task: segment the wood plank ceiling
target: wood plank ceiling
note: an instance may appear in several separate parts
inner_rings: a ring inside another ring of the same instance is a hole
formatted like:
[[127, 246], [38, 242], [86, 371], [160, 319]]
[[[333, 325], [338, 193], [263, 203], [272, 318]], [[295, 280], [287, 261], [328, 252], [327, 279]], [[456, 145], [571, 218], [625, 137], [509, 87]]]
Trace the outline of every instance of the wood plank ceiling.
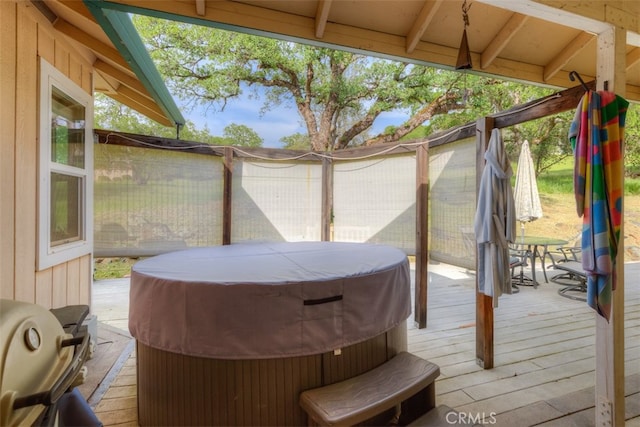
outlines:
[[[174, 19], [319, 45], [347, 49], [379, 56], [454, 69], [463, 28], [462, 0], [154, 0], [112, 0], [101, 4], [130, 12], [169, 16]], [[569, 79], [570, 71], [577, 71], [585, 81], [595, 80], [596, 73], [597, 34], [606, 29], [605, 19], [627, 28], [626, 67], [626, 98], [640, 102], [640, 1], [604, 0], [577, 2], [560, 2], [556, 0], [471, 0], [467, 31], [473, 66], [470, 72], [544, 85], [560, 89], [578, 85]], [[130, 69], [80, 0], [42, 0], [56, 15], [55, 28], [95, 57], [96, 89], [159, 121], [163, 112], [153, 103]]]

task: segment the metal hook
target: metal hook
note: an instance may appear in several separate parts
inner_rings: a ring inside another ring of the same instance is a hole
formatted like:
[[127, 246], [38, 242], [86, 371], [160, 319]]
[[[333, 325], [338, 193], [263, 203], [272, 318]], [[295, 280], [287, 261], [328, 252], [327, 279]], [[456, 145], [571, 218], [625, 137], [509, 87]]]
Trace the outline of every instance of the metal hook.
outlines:
[[584, 89], [584, 90], [588, 92], [590, 90], [589, 89], [579, 74], [574, 70], [569, 73], [569, 78], [571, 81], [575, 81], [576, 79], [577, 78]]

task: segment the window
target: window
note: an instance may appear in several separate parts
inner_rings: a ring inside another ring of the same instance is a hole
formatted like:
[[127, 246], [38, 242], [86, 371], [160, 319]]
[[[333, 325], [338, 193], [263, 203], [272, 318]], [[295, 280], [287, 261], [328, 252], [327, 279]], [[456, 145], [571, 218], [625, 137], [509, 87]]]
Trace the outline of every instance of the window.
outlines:
[[92, 252], [91, 208], [92, 204], [92, 97], [56, 69], [41, 58], [40, 63], [40, 128], [38, 201], [39, 199], [38, 266], [39, 270], [67, 261]]

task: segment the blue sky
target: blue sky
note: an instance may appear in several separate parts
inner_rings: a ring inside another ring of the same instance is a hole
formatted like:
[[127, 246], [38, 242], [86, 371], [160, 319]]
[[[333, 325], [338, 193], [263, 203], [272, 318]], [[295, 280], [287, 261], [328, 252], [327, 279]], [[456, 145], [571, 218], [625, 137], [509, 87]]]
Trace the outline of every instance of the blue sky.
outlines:
[[[186, 108], [182, 109], [183, 115], [189, 120], [196, 124], [198, 129], [202, 129], [206, 124], [212, 134], [216, 136], [222, 136], [224, 127], [232, 123], [245, 125], [253, 130], [264, 139], [263, 147], [276, 148], [283, 148], [279, 138], [297, 133], [306, 133], [306, 128], [302, 124], [301, 118], [293, 105], [282, 105], [272, 108], [261, 116], [260, 111], [263, 105], [263, 99], [254, 99], [255, 95], [249, 98], [249, 93], [245, 92], [241, 97], [228, 102], [224, 111], [220, 112], [217, 108], [212, 107], [207, 110], [203, 106], [190, 112]], [[386, 126], [402, 124], [407, 118], [407, 114], [400, 111], [395, 111], [382, 114], [375, 121], [370, 134], [375, 135], [382, 131]]]

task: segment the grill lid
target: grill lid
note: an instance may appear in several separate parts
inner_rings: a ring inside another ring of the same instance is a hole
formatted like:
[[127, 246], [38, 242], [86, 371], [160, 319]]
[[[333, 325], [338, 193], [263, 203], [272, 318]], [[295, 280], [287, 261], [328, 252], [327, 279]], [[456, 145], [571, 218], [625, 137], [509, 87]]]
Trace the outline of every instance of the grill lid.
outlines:
[[[32, 424], [44, 409], [44, 405], [37, 402], [51, 403], [61, 396], [52, 392], [73, 361], [74, 351], [73, 346], [63, 346], [64, 341], [73, 337], [65, 333], [61, 324], [50, 311], [39, 305], [17, 301], [1, 299], [0, 304], [0, 425]], [[13, 409], [20, 406], [25, 406], [18, 409]]]

